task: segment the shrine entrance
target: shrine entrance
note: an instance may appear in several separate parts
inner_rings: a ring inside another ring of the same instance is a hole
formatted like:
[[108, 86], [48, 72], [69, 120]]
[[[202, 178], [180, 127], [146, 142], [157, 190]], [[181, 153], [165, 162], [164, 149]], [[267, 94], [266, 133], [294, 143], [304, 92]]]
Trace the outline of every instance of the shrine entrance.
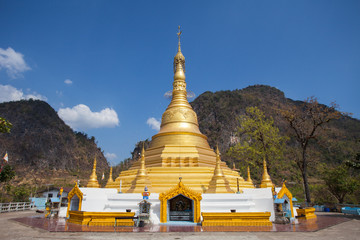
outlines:
[[159, 195], [160, 205], [160, 222], [165, 223], [169, 221], [186, 221], [196, 223], [200, 223], [201, 219], [200, 212], [200, 201], [202, 200], [201, 193], [192, 190], [188, 188], [182, 183], [180, 178], [178, 185]]
[[190, 199], [181, 194], [180, 194], [167, 201], [169, 202], [168, 203], [169, 211], [169, 221], [188, 221], [193, 222], [193, 214], [194, 216], [193, 209], [194, 209], [193, 204], [193, 200]]

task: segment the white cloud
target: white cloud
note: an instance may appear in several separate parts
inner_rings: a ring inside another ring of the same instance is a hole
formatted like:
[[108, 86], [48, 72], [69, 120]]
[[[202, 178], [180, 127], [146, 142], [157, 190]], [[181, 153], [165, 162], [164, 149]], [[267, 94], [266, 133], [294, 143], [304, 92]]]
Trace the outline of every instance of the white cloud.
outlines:
[[147, 120], [147, 124], [153, 129], [159, 131], [160, 129], [161, 122], [158, 120], [152, 117]]
[[99, 112], [92, 112], [89, 107], [83, 104], [78, 105], [71, 108], [60, 108], [58, 112], [59, 117], [67, 124], [71, 127], [76, 130], [81, 130], [97, 128], [109, 127], [115, 127], [119, 125], [119, 120], [116, 111], [107, 107]]
[[22, 77], [22, 72], [32, 69], [26, 64], [22, 54], [18, 52], [16, 52], [11, 48], [10, 47], [5, 50], [5, 49], [0, 48], [0, 70], [4, 68], [9, 76], [9, 77], [13, 78]]
[[110, 160], [115, 160], [117, 157], [118, 156], [114, 153], [105, 153], [105, 157], [109, 160], [112, 161]]
[[0, 83], [0, 102], [16, 101], [21, 100], [36, 99], [46, 101], [47, 99], [46, 97], [39, 94], [35, 92], [31, 92], [30, 88], [29, 90], [28, 88], [27, 93], [25, 93], [21, 90], [23, 89], [18, 89], [10, 85], [1, 85]]
[[64, 82], [65, 84], [70, 85], [73, 83], [70, 79], [66, 79]]

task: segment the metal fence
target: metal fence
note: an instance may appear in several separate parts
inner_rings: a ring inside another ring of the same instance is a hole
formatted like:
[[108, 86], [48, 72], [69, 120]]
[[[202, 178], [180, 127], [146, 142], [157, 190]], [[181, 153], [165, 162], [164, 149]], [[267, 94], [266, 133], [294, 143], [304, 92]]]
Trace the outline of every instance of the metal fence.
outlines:
[[0, 213], [6, 212], [19, 211], [30, 210], [34, 208], [35, 206], [33, 202], [11, 202], [9, 203], [0, 203]]

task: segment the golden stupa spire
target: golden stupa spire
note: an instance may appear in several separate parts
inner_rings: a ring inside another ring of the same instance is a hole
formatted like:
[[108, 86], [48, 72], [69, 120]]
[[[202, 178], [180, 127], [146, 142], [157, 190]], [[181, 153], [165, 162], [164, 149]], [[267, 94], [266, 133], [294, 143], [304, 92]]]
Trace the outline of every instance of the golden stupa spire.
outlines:
[[107, 182], [106, 187], [111, 185], [115, 183], [114, 182], [112, 176], [112, 167], [110, 167], [110, 169], [109, 178]]
[[135, 184], [126, 192], [129, 193], [135, 193], [143, 191], [146, 186], [150, 192], [151, 190], [152, 192], [152, 185], [150, 180], [148, 176], [146, 171], [145, 158], [145, 153], [144, 144], [143, 142], [142, 153], [141, 151], [140, 167], [135, 178]]
[[212, 178], [209, 184], [209, 186], [207, 190], [206, 189], [206, 193], [233, 193], [235, 192], [231, 189], [228, 181], [224, 175], [224, 174], [221, 168], [221, 161], [220, 154], [218, 146], [216, 148], [216, 164], [213, 177]]
[[96, 158], [95, 156], [94, 161], [92, 173], [88, 182], [87, 187], [90, 188], [99, 188], [100, 186], [97, 179], [96, 170]]
[[[195, 141], [204, 146], [205, 147], [210, 149], [207, 142], [204, 142], [207, 140], [206, 136], [202, 135], [199, 129], [197, 118], [196, 114], [189, 103], [187, 97], [185, 70], [185, 58], [181, 51], [181, 45], [180, 40], [181, 32], [179, 27], [179, 31], [177, 34], [179, 39], [178, 46], [178, 51], [174, 58], [174, 77], [173, 84], [172, 97], [171, 101], [163, 115], [162, 119], [159, 133], [153, 137], [153, 140], [150, 148], [157, 145], [157, 137], [163, 136], [164, 133], [168, 136], [165, 138], [173, 138], [167, 134], [171, 132], [184, 136], [189, 133], [196, 136], [204, 139], [205, 140]], [[179, 138], [174, 136], [174, 140]], [[176, 143], [177, 146], [180, 143]]]
[[223, 176], [223, 173], [221, 169], [221, 161], [219, 149], [217, 144], [216, 151], [216, 164], [215, 171], [214, 175], [219, 177]]
[[263, 165], [263, 172], [261, 184], [261, 188], [273, 187], [273, 184], [269, 175], [267, 171], [267, 169], [265, 157], [264, 156]]
[[247, 170], [247, 182], [253, 183], [251, 177], [250, 173], [250, 169], [248, 165]]
[[[181, 79], [185, 80], [185, 74], [184, 76], [185, 70], [185, 58], [182, 53], [181, 50], [181, 42], [180, 40], [182, 32], [180, 29], [180, 25], [178, 28], [179, 30], [177, 34], [178, 36], [178, 51], [174, 58], [174, 72], [176, 76], [177, 71], [178, 73], [179, 71], [179, 76], [181, 73]], [[176, 79], [176, 78], [174, 75], [174, 79]]]
[[144, 142], [143, 145], [141, 155], [141, 161], [140, 168], [138, 172], [138, 176], [145, 176], [146, 174], [145, 161], [145, 157]]
[[178, 25], [178, 34], [177, 32], [178, 38], [178, 52], [181, 52], [181, 40], [180, 42], [182, 32], [181, 29], [180, 25], [179, 27]]

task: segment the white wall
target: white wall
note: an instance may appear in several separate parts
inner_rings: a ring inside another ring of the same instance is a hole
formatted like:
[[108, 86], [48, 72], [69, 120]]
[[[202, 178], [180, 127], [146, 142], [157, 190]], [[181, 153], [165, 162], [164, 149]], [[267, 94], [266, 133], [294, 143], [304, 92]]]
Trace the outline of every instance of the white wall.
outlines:
[[[270, 212], [271, 216], [270, 221], [274, 221], [273, 198], [271, 188], [259, 188], [255, 189], [244, 189], [242, 194], [202, 194], [202, 199], [200, 204], [201, 212], [230, 212], [231, 209], [235, 209], [238, 212]], [[139, 204], [142, 200], [142, 194], [138, 193], [134, 194], [122, 193], [117, 193], [117, 189], [101, 188], [79, 188], [83, 192], [82, 211], [103, 212], [125, 212], [128, 208], [137, 215], [139, 210]], [[151, 193], [149, 200], [151, 203], [151, 214], [150, 219], [153, 224], [160, 224], [160, 205], [159, 194], [155, 193]]]

